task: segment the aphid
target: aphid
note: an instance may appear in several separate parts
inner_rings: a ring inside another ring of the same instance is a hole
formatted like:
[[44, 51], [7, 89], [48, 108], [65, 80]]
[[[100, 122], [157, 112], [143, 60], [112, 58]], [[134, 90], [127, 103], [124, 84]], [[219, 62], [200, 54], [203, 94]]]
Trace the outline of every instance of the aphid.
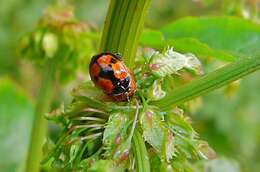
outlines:
[[125, 65], [122, 59], [123, 58], [118, 55], [117, 55], [110, 53], [102, 53], [95, 56], [93, 56], [89, 67], [89, 71], [91, 78], [91, 79], [97, 87], [101, 88], [105, 93], [114, 99], [118, 101], [124, 101], [129, 100], [130, 97], [133, 96], [137, 88], [136, 87], [136, 83], [134, 78], [131, 72]]

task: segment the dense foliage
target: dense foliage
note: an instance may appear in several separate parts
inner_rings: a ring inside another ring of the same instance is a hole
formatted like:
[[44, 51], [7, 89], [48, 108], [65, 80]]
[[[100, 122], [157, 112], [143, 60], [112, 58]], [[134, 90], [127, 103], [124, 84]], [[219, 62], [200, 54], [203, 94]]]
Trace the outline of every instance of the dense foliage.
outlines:
[[[129, 22], [132, 16], [137, 16], [131, 5], [127, 6], [120, 2], [124, 10], [118, 11], [118, 17], [111, 22], [114, 28], [105, 27], [105, 31], [110, 30], [110, 35], [101, 38], [102, 28], [109, 2], [105, 0], [89, 1], [70, 1], [70, 6], [62, 1], [53, 6], [47, 1], [23, 1], [13, 0], [0, 2], [0, 15], [1, 19], [0, 30], [0, 49], [0, 154], [7, 157], [0, 162], [0, 171], [23, 171], [26, 165], [26, 155], [33, 118], [33, 110], [39, 106], [40, 98], [35, 96], [41, 84], [46, 81], [46, 72], [55, 67], [51, 80], [48, 110], [42, 114], [49, 120], [48, 135], [43, 148], [44, 153], [41, 165], [42, 171], [114, 171], [118, 171], [138, 169], [138, 171], [189, 171], [226, 171], [243, 172], [259, 171], [259, 155], [255, 153], [259, 150], [259, 108], [260, 98], [257, 93], [259, 88], [259, 72], [242, 80], [234, 81], [260, 68], [260, 28], [258, 16], [258, 1], [250, 0], [222, 0], [174, 1], [168, 0], [152, 1], [145, 22], [144, 30], [136, 23], [125, 25], [124, 30], [131, 28], [136, 24], [137, 30], [120, 36], [116, 26]], [[88, 64], [91, 57], [99, 52], [99, 44], [102, 49], [114, 51], [118, 50], [125, 55], [127, 65], [131, 67], [138, 85], [138, 90], [130, 102], [114, 102], [92, 84], [88, 76]], [[140, 41], [129, 39], [132, 34], [140, 35]], [[137, 47], [137, 54], [130, 52], [126, 52]], [[209, 92], [224, 85], [224, 87], [213, 92]]]

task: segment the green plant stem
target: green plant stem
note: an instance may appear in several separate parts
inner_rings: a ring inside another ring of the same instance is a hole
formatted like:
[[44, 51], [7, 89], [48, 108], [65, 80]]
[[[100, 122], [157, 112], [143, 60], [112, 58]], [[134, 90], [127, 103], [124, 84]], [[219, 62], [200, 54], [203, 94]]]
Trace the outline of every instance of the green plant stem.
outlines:
[[167, 96], [162, 99], [158, 101], [152, 102], [150, 103], [157, 106], [163, 110], [166, 110], [171, 108], [176, 105], [178, 105], [194, 98], [200, 96], [218, 88], [228, 84], [234, 81], [259, 69], [260, 69], [260, 56], [257, 57], [249, 58], [238, 61], [221, 68], [190, 83], [174, 90], [167, 95]]
[[140, 36], [143, 26], [146, 13], [151, 0], [111, 0], [111, 1], [102, 36], [100, 48], [100, 51], [105, 52], [119, 53], [123, 55], [125, 62], [129, 68], [133, 68], [134, 65], [136, 52]]
[[[129, 68], [133, 68], [135, 61], [135, 57], [140, 36], [143, 26], [146, 13], [151, 0], [111, 0], [108, 12], [106, 19], [101, 41], [100, 50], [101, 52], [105, 52], [120, 53], [124, 58], [125, 63]], [[150, 168], [149, 161], [145, 145], [140, 134], [137, 136], [135, 131], [133, 138], [134, 146], [133, 146], [136, 153], [137, 167], [139, 172], [149, 172]]]
[[135, 131], [135, 133], [133, 137], [133, 148], [136, 160], [137, 166], [137, 171], [140, 172], [150, 172], [150, 166], [149, 159], [147, 151], [145, 144], [145, 143], [142, 136], [141, 135], [138, 131]]
[[48, 112], [50, 105], [52, 97], [53, 89], [53, 85], [56, 68], [56, 63], [55, 59], [49, 59], [45, 65], [44, 69], [43, 70], [43, 74], [41, 86], [38, 95], [37, 102], [35, 110], [34, 119], [33, 125], [31, 133], [31, 138], [27, 156], [26, 166], [25, 171], [28, 172], [36, 172], [40, 171], [40, 162], [42, 158], [42, 148], [46, 134], [47, 130], [47, 121], [44, 117], [44, 114]]

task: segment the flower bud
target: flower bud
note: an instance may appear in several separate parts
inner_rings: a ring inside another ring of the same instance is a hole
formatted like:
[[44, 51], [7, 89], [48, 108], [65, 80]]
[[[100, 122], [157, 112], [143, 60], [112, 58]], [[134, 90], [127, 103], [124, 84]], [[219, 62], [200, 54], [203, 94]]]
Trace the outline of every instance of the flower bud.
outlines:
[[45, 52], [47, 57], [52, 58], [55, 54], [58, 48], [58, 39], [56, 35], [50, 32], [47, 32], [43, 37], [42, 43], [43, 49]]

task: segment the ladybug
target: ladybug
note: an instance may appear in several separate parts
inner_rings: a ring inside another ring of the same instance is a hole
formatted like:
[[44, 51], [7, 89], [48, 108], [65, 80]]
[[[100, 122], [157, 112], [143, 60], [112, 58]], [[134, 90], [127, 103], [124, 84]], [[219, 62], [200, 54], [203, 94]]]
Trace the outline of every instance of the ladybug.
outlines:
[[102, 53], [92, 57], [89, 68], [89, 71], [91, 79], [97, 87], [101, 88], [104, 92], [115, 100], [118, 101], [129, 101], [129, 98], [134, 95], [135, 92], [137, 88], [135, 80], [131, 72], [125, 65], [123, 61], [121, 56], [117, 54], [107, 53]]

